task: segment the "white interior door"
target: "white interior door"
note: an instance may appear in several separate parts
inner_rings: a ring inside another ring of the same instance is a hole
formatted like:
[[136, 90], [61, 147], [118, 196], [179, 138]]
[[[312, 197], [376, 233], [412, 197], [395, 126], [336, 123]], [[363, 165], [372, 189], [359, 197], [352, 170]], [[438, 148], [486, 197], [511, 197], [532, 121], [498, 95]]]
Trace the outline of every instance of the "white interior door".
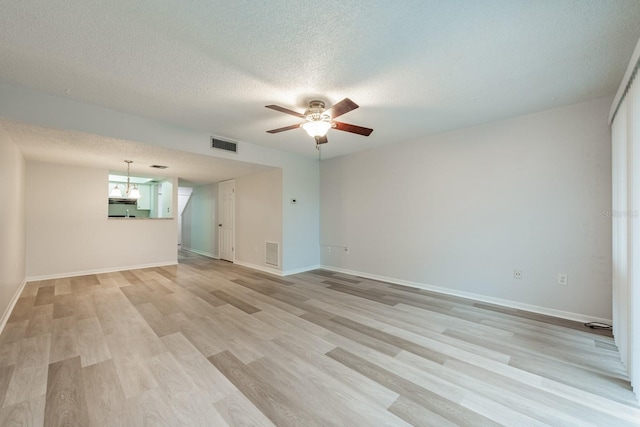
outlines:
[[219, 185], [219, 221], [218, 225], [219, 235], [219, 245], [220, 259], [234, 262], [235, 258], [235, 180], [221, 182]]

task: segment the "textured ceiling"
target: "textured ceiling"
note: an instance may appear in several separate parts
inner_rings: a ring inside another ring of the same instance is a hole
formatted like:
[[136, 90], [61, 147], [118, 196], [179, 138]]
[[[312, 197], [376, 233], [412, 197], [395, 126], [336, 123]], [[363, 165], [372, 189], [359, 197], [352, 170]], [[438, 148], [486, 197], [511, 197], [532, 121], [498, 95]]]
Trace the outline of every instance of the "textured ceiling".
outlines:
[[514, 0], [322, 1], [276, 0], [267, 2], [194, 0], [187, 2], [162, 0], [64, 1], [38, 0], [0, 0], [0, 80], [72, 99], [211, 132], [222, 137], [315, 156], [313, 141], [300, 129], [271, 136], [264, 131], [296, 123], [296, 118], [263, 108], [270, 103], [302, 111], [310, 99], [318, 98], [332, 104], [348, 96], [361, 106], [340, 120], [376, 129], [369, 138], [334, 130], [329, 132], [329, 144], [323, 147], [324, 159], [375, 146], [417, 139], [422, 136], [568, 104], [615, 93], [640, 32], [640, 0]]
[[[127, 166], [122, 159], [133, 160], [130, 170], [132, 175], [155, 178], [176, 177], [194, 184], [213, 183], [265, 171], [273, 168], [255, 164], [200, 155], [134, 142], [77, 132], [40, 127], [1, 119], [0, 124], [12, 140], [17, 141], [21, 151], [28, 160], [101, 168], [116, 172], [126, 172]], [[169, 165], [168, 169], [159, 170], [150, 167], [150, 165]]]

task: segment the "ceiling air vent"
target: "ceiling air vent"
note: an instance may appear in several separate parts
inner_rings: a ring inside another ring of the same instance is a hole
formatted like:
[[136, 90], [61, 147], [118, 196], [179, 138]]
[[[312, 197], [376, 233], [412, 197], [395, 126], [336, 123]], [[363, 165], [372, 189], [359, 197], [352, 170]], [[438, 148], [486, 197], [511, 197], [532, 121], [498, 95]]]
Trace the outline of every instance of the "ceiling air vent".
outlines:
[[150, 165], [151, 168], [161, 169], [165, 169], [169, 167], [164, 165], [159, 165], [155, 164], [154, 165]]
[[211, 147], [217, 149], [219, 149], [232, 152], [237, 153], [237, 143], [222, 140], [211, 137]]

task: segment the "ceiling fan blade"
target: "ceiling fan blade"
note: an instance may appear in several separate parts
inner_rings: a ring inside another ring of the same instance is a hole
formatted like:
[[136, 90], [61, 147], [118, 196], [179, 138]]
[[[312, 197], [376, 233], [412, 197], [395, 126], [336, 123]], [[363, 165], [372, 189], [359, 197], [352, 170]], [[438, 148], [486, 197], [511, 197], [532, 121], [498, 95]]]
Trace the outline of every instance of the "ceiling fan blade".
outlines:
[[325, 111], [332, 119], [336, 118], [359, 107], [357, 104], [348, 98], [346, 98], [329, 108]]
[[369, 136], [373, 131], [373, 129], [363, 127], [346, 123], [334, 121], [333, 124], [335, 129], [348, 132], [357, 134], [365, 136]]
[[303, 114], [290, 110], [286, 108], [275, 105], [267, 105], [266, 108], [269, 108], [277, 111], [295, 116], [301, 118], [306, 118]]
[[328, 142], [327, 136], [326, 135], [324, 136], [317, 136], [315, 137], [316, 143], [317, 145], [324, 144]]
[[294, 124], [296, 125], [292, 125], [276, 129], [266, 131], [268, 132], [266, 133], [270, 133], [272, 134], [281, 132], [298, 128], [303, 124]]

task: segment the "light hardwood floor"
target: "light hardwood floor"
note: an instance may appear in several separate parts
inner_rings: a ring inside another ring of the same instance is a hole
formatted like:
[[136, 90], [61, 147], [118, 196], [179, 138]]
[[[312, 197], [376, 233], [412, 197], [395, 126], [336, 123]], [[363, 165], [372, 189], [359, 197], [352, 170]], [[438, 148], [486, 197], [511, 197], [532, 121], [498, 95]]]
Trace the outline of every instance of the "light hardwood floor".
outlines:
[[28, 283], [0, 337], [0, 426], [141, 426], [145, 425], [182, 426], [290, 426], [400, 426], [404, 425], [617, 426], [640, 425], [640, 413], [611, 337], [586, 330], [581, 325], [400, 286], [321, 270], [283, 278], [182, 252], [180, 265]]

